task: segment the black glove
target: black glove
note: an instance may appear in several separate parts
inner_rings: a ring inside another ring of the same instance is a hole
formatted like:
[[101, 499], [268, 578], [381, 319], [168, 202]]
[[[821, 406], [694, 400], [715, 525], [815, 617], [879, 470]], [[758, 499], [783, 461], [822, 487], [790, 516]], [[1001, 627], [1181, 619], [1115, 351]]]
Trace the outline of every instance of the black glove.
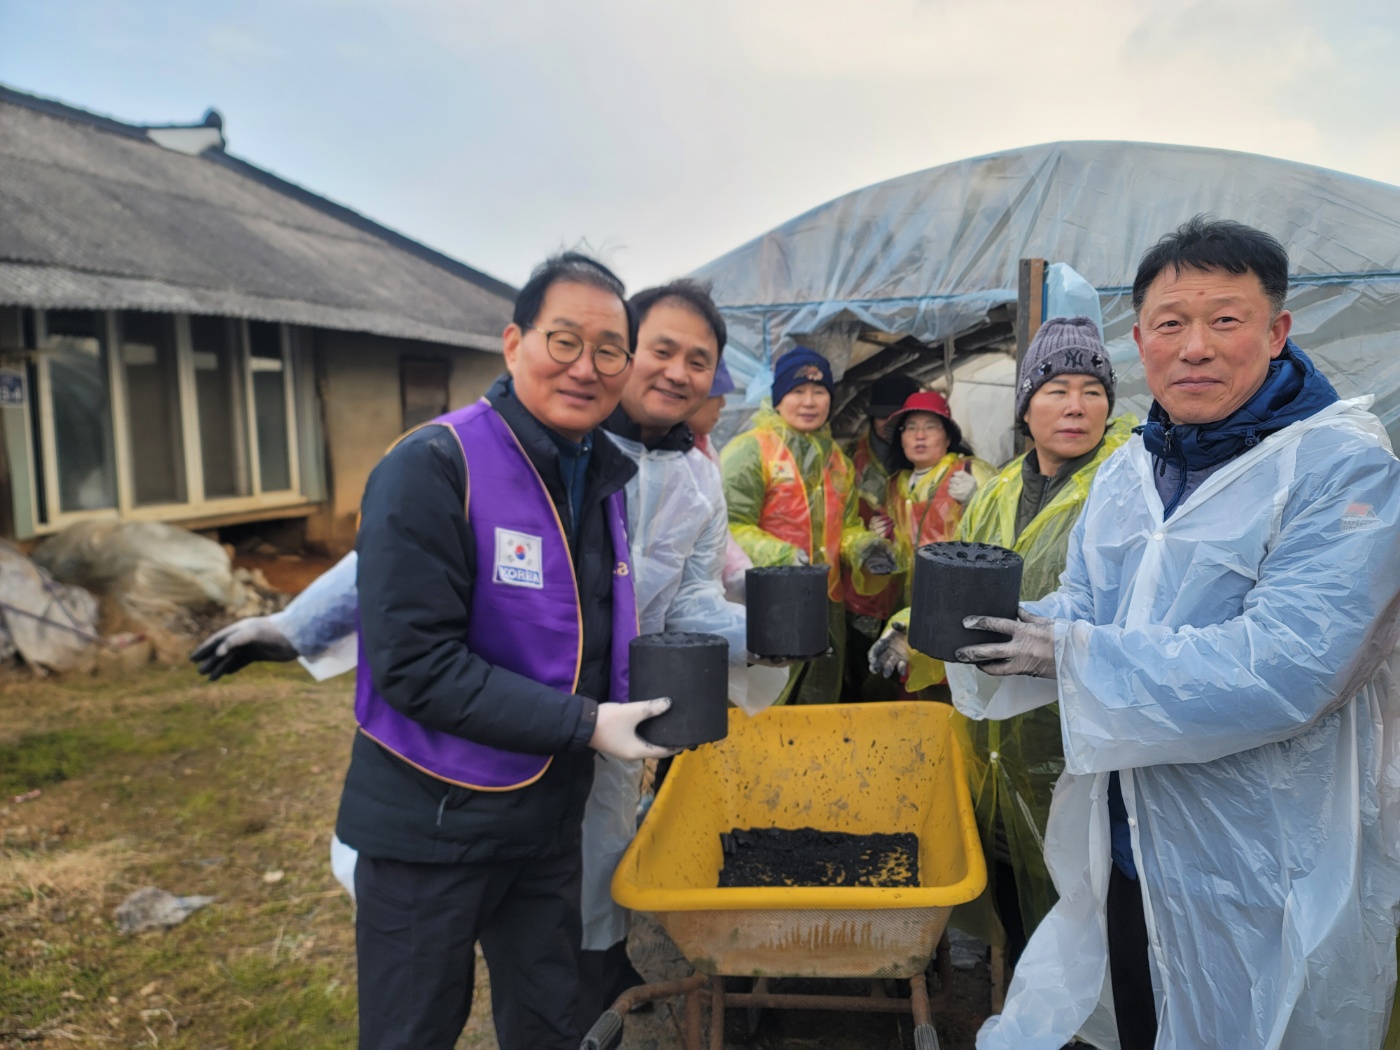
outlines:
[[198, 670], [212, 682], [225, 675], [232, 674], [252, 662], [269, 661], [285, 662], [296, 659], [299, 654], [270, 617], [252, 617], [231, 624], [211, 636], [192, 652], [190, 659], [198, 665]]
[[907, 628], [901, 623], [893, 623], [881, 636], [869, 650], [868, 656], [870, 671], [888, 678], [896, 678], [902, 682], [907, 678], [911, 651], [907, 637]]
[[862, 564], [865, 571], [876, 576], [891, 575], [895, 570], [896, 564], [893, 550], [887, 541], [881, 540], [877, 543], [873, 544], [863, 559]]

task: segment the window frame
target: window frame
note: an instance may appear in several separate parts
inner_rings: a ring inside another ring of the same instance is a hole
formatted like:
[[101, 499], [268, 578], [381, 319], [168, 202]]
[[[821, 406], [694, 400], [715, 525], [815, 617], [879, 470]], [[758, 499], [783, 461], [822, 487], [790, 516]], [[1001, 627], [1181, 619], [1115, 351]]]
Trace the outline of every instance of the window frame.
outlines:
[[[127, 390], [117, 340], [119, 323], [116, 310], [98, 310], [104, 335], [116, 481], [117, 507], [80, 511], [61, 510], [53, 393], [45, 309], [33, 307], [35, 345], [21, 352], [35, 363], [36, 389], [29, 391], [29, 410], [38, 413], [40, 448], [29, 448], [28, 463], [34, 489], [42, 489], [48, 520], [39, 521], [39, 501], [30, 500], [30, 536], [49, 535], [77, 522], [94, 520], [191, 521], [315, 504], [302, 491], [301, 452], [301, 423], [297, 412], [299, 375], [290, 325], [279, 322], [280, 359], [254, 359], [251, 353], [248, 319], [233, 318], [236, 333], [233, 342], [235, 382], [242, 388], [234, 393], [241, 407], [229, 440], [239, 442], [238, 461], [250, 489], [247, 495], [207, 499], [205, 493], [201, 436], [199, 430], [197, 381], [189, 313], [158, 312], [174, 317], [177, 390], [187, 501], [139, 506], [135, 503], [131, 442], [127, 409]], [[265, 492], [262, 485], [253, 384], [253, 373], [264, 370], [282, 373], [290, 488]]]
[[262, 498], [264, 494], [257, 427], [256, 400], [253, 379], [256, 372], [277, 372], [282, 375], [284, 413], [287, 422], [286, 441], [289, 464], [289, 488], [271, 491], [270, 497], [301, 493], [299, 439], [295, 389], [296, 375], [292, 360], [292, 343], [288, 325], [278, 322], [280, 358], [275, 359], [256, 357], [252, 354], [249, 322], [240, 318], [239, 328], [242, 358], [241, 376], [246, 407], [245, 425], [253, 497]]

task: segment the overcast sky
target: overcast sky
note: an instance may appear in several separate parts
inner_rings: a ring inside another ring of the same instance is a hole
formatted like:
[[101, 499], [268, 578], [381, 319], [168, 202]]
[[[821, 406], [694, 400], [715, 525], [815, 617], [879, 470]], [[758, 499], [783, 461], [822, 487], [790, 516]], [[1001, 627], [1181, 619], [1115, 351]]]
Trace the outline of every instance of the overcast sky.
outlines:
[[960, 158], [1041, 142], [1076, 139], [1128, 139], [1223, 147], [1280, 156], [1400, 184], [1400, 5], [1388, 0], [720, 0], [492, 0], [0, 0], [0, 82], [132, 122], [197, 122], [209, 105], [222, 111], [230, 151], [514, 284], [548, 251], [585, 241], [616, 266], [632, 288], [689, 271], [802, 211], [860, 186]]

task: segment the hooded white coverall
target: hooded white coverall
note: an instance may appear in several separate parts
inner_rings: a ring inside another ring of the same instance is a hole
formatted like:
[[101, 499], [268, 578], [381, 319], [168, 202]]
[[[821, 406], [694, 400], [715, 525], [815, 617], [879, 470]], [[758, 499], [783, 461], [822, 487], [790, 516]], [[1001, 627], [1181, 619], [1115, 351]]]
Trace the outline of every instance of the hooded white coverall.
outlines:
[[[648, 450], [638, 442], [607, 434], [639, 467], [626, 486], [629, 533], [640, 633], [671, 631], [721, 634], [730, 642], [730, 700], [753, 715], [776, 700], [787, 679], [786, 670], [747, 665], [745, 609], [725, 600], [722, 575], [729, 529], [719, 469], [699, 451]], [[642, 764], [598, 755], [595, 759], [595, 777], [583, 820], [583, 950], [606, 950], [627, 935], [627, 913], [611, 900], [610, 884], [615, 867], [635, 833]], [[322, 677], [318, 654], [333, 654], [331, 674], [354, 667], [353, 652], [339, 640], [353, 636], [357, 623], [356, 556], [352, 551], [273, 618], [314, 675]], [[344, 884], [353, 874], [353, 850], [333, 841], [333, 866]]]
[[1396, 910], [1400, 897], [1400, 750], [1397, 745], [1397, 609], [1400, 605], [1400, 469], [1368, 398], [1338, 402], [1262, 441], [1212, 474], [1165, 522], [1150, 455], [1136, 436], [1101, 468], [1074, 532], [1059, 589], [1026, 609], [1054, 619], [1056, 680], [990, 677], [964, 665], [948, 665], [956, 705], [972, 718], [999, 718], [1059, 701], [1066, 763], [1050, 810], [1045, 857], [1060, 897], [1019, 962], [1003, 1013], [988, 1020], [977, 1037], [978, 1050], [1058, 1050], [1075, 1033], [1106, 1050], [1118, 1048], [1107, 969], [1105, 898], [1110, 867], [1109, 772], [1118, 769], [1144, 901], [1161, 1047], [1176, 1050], [1373, 1050], [1383, 1038], [1396, 978]]

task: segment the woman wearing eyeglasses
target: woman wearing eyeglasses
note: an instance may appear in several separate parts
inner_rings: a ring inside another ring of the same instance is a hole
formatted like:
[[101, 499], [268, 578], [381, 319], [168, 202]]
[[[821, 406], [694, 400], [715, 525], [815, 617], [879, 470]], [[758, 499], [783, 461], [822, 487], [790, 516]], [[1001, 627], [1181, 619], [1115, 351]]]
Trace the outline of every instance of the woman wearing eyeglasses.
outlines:
[[[958, 424], [953, 420], [947, 399], [937, 391], [920, 391], [910, 395], [891, 420], [893, 438], [888, 465], [890, 476], [883, 512], [872, 519], [871, 527], [894, 542], [897, 554], [897, 570], [903, 576], [904, 598], [900, 608], [909, 604], [915, 550], [926, 544], [954, 539], [966, 506], [978, 489], [995, 475], [995, 468], [975, 456], [965, 442]], [[937, 686], [944, 680], [940, 663], [925, 686]]]

